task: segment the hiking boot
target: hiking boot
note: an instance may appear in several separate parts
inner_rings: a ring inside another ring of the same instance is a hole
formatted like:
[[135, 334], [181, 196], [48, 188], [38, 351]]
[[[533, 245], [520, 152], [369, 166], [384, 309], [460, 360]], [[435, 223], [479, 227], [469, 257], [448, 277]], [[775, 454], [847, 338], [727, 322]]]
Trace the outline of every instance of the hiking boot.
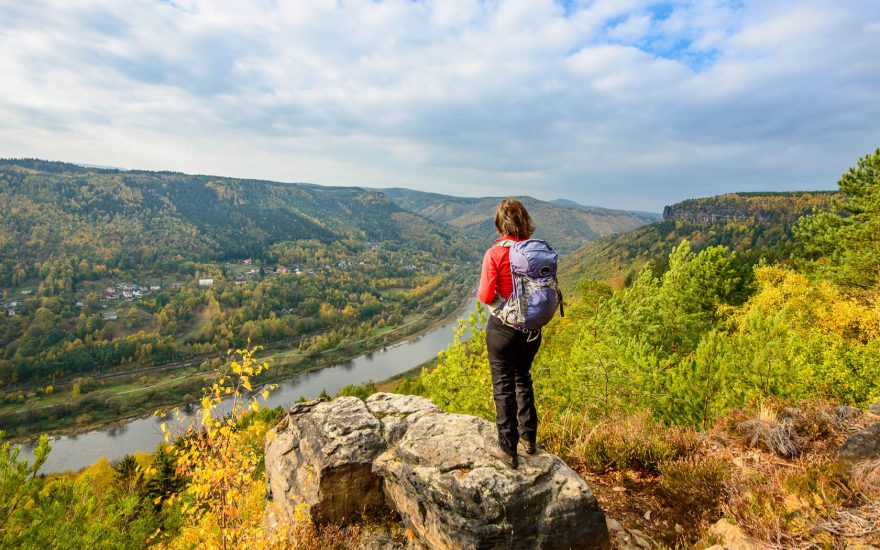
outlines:
[[509, 454], [501, 448], [497, 441], [492, 442], [487, 444], [486, 449], [490, 455], [500, 460], [512, 469], [517, 469], [517, 456]]
[[520, 439], [521, 443], [523, 444], [524, 450], [527, 454], [532, 455], [536, 453], [538, 448], [535, 441], [530, 441], [526, 439]]

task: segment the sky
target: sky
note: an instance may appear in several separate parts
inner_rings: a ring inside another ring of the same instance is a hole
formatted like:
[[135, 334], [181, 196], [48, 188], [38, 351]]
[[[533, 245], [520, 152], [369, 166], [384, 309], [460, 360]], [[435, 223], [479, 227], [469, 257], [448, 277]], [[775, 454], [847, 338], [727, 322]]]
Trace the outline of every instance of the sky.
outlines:
[[715, 1], [571, 0], [305, 0], [301, 1], [153, 0], [0, 0], [0, 157], [32, 157], [89, 164], [336, 185], [409, 188], [463, 196], [529, 195], [544, 199], [566, 198], [590, 205], [653, 211], [680, 200], [734, 191], [830, 189], [845, 170], [880, 145], [880, 3], [876, 0]]

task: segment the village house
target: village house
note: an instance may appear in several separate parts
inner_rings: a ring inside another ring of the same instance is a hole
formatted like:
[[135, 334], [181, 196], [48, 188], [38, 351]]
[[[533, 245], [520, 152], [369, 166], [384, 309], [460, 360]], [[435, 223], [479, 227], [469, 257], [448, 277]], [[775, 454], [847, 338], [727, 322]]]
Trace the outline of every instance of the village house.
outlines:
[[204, 287], [211, 286], [215, 283], [213, 278], [206, 278], [204, 279], [199, 279], [198, 284], [198, 285]]
[[161, 290], [161, 286], [159, 285], [157, 285], [153, 284], [155, 285], [150, 285], [149, 290], [155, 292]]
[[103, 311], [101, 315], [103, 319], [108, 320], [115, 320], [118, 318], [117, 313], [114, 309], [113, 311], [108, 311], [104, 312]]
[[84, 302], [81, 300], [77, 300], [75, 303], [75, 307], [79, 308], [83, 308], [84, 306]]
[[276, 273], [281, 274], [285, 274], [289, 272], [289, 269], [286, 267], [280, 264], [276, 270]]
[[173, 289], [179, 289], [181, 288], [183, 283], [179, 282], [174, 282], [170, 284], [170, 288]]
[[8, 309], [6, 312], [6, 317], [10, 317], [9, 318], [17, 316], [15, 310], [11, 309]]
[[244, 260], [243, 261], [242, 263], [246, 265], [250, 265], [253, 263], [253, 259], [249, 258], [248, 258]]

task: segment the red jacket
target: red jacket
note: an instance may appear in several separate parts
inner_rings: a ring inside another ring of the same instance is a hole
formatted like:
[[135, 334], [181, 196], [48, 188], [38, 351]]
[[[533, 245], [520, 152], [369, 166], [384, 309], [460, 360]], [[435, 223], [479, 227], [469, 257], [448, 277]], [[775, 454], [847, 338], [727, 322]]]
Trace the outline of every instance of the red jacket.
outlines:
[[[513, 291], [513, 285], [509, 260], [509, 247], [493, 246], [486, 251], [483, 259], [480, 283], [478, 293], [478, 299], [485, 304], [491, 304], [496, 298], [496, 293], [506, 300]], [[520, 241], [526, 240], [507, 235], [496, 239], [496, 243], [503, 240]]]

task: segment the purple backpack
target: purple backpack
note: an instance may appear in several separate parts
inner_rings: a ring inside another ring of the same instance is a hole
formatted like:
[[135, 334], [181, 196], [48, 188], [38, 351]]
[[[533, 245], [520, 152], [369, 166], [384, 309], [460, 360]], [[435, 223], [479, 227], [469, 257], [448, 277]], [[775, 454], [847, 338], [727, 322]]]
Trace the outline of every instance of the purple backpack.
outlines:
[[507, 240], [496, 244], [509, 248], [509, 258], [514, 290], [503, 306], [492, 313], [505, 324], [525, 332], [540, 331], [553, 317], [558, 307], [562, 316], [564, 316], [563, 302], [556, 275], [558, 255], [545, 240], [531, 239], [518, 242]]

